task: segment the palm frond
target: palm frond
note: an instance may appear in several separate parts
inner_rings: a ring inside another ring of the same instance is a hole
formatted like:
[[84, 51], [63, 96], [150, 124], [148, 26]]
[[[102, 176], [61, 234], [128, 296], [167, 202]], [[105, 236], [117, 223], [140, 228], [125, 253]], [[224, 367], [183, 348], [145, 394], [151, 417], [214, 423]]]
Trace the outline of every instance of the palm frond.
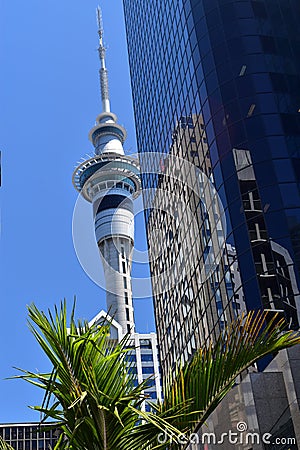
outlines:
[[168, 385], [162, 410], [170, 410], [181, 402], [186, 401], [186, 408], [185, 415], [174, 421], [174, 425], [182, 430], [193, 430], [194, 426], [200, 427], [214, 410], [228, 392], [234, 385], [237, 377], [258, 360], [267, 355], [274, 354], [283, 349], [300, 343], [300, 334], [293, 331], [284, 331], [286, 324], [284, 319], [279, 320], [277, 315], [270, 316], [268, 312], [251, 312], [247, 315], [243, 315], [229, 325], [224, 334], [220, 336], [215, 345], [211, 345], [207, 348], [202, 348], [195, 353], [192, 359], [183, 366], [178, 368], [176, 376]]
[[0, 437], [0, 450], [13, 450], [13, 447], [11, 446]]

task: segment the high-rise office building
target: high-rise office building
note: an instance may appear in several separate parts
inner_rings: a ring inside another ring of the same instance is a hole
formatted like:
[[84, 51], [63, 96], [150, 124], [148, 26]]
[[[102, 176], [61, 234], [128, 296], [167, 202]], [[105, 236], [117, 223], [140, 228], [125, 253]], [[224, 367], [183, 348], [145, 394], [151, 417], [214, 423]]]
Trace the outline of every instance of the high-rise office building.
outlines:
[[[158, 338], [164, 375], [168, 373], [180, 358], [187, 359], [197, 347], [213, 339], [242, 308], [280, 311], [290, 328], [298, 329], [300, 316], [299, 288], [300, 276], [300, 197], [299, 190], [300, 168], [300, 41], [299, 37], [300, 5], [298, 0], [167, 0], [163, 1], [123, 0], [124, 6], [138, 143], [138, 148], [152, 153], [140, 154], [143, 187]], [[299, 387], [288, 388], [287, 377], [280, 380], [288, 411], [299, 409]], [[280, 408], [270, 408], [274, 414], [265, 414], [265, 430], [270, 429], [280, 414]], [[286, 366], [292, 367], [290, 353], [286, 352]], [[296, 372], [294, 366], [289, 373], [293, 379]], [[300, 422], [296, 412], [292, 423]], [[267, 364], [266, 360], [260, 364], [260, 370]], [[283, 373], [274, 371], [274, 378]]]
[[[299, 323], [297, 311], [299, 274], [299, 243], [298, 236], [300, 203], [298, 186], [299, 174], [299, 93], [296, 89], [300, 71], [298, 62], [299, 46], [296, 17], [300, 14], [298, 1], [290, 2], [288, 8], [285, 1], [180, 1], [163, 3], [125, 0], [124, 3], [139, 148], [161, 153], [164, 159], [172, 153], [193, 162], [212, 182], [225, 210], [227, 226], [226, 241], [236, 248], [246, 305], [248, 309], [264, 308], [282, 310], [290, 327], [297, 328]], [[162, 183], [163, 174], [155, 159], [141, 157], [144, 187], [156, 187]], [[282, 279], [272, 248], [277, 245], [285, 249], [286, 257], [285, 267], [295, 281], [292, 291], [282, 284]], [[224, 311], [233, 298], [229, 286], [229, 293], [224, 293], [222, 301]], [[147, 223], [158, 219], [160, 212], [156, 209], [147, 214]], [[189, 242], [193, 241], [198, 230], [190, 230], [186, 238]], [[145, 194], [146, 207], [151, 208], [153, 199]], [[212, 213], [208, 219], [210, 229], [214, 230], [214, 221]], [[200, 218], [199, 229], [207, 227], [207, 221]], [[165, 191], [171, 185], [166, 182]], [[149, 242], [151, 248], [157, 243]], [[220, 276], [226, 278], [226, 272]]]

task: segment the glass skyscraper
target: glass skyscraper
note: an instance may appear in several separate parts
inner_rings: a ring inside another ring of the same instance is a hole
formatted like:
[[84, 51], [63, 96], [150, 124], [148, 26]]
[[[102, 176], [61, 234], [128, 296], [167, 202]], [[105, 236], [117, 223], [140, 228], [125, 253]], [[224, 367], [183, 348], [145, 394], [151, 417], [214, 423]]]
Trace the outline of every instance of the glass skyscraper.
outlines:
[[[298, 0], [176, 0], [164, 1], [124, 0], [124, 5], [138, 142], [142, 171], [148, 233], [158, 335], [161, 345], [162, 367], [166, 372], [184, 351], [187, 356], [208, 337], [212, 338], [240, 310], [242, 297], [247, 310], [261, 308], [281, 311], [291, 328], [299, 328], [300, 224], [300, 40], [299, 35], [300, 5]], [[223, 214], [226, 219], [226, 231], [223, 225], [224, 242], [219, 238], [220, 216], [214, 210], [216, 203], [221, 204]], [[209, 256], [218, 261], [204, 280], [200, 273]], [[212, 183], [209, 196], [203, 206], [203, 182]], [[180, 271], [180, 252], [184, 261], [192, 266], [186, 275]], [[232, 264], [237, 265], [241, 283], [235, 284]], [[160, 232], [163, 242], [152, 238], [153, 227]], [[164, 290], [163, 281], [173, 276], [175, 282]], [[177, 198], [172, 200], [172, 211], [157, 205], [170, 204], [170, 193]], [[196, 168], [205, 180], [201, 181], [199, 173], [194, 184], [192, 171]], [[184, 170], [182, 160], [188, 161], [193, 169]], [[176, 164], [166, 164], [172, 156], [178, 159]], [[229, 255], [228, 246], [235, 251], [235, 258]], [[185, 212], [183, 208], [189, 208], [189, 220]], [[184, 184], [193, 185], [184, 189]]]
[[[179, 359], [186, 360], [198, 347], [215, 338], [229, 321], [243, 310], [261, 309], [279, 311], [291, 329], [299, 329], [300, 309], [299, 290], [300, 270], [300, 2], [296, 0], [123, 0], [125, 16], [138, 144], [141, 167], [156, 321], [163, 373], [167, 375]], [[287, 388], [287, 404], [292, 401]]]

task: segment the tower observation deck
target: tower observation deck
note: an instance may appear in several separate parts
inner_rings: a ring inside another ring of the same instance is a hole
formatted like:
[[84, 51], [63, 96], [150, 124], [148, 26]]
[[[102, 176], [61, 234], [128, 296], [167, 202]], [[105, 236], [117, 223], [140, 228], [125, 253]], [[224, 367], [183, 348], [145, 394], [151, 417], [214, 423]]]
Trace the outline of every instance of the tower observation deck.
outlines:
[[96, 119], [96, 124], [89, 133], [89, 138], [95, 149], [93, 157], [82, 162], [75, 170], [73, 176], [73, 182], [74, 186], [88, 202], [92, 203], [94, 219], [96, 240], [99, 249], [104, 270], [106, 289], [106, 300], [108, 312], [122, 327], [123, 333], [134, 333], [134, 323], [131, 280], [131, 266], [134, 241], [134, 224], [133, 201], [140, 193], [141, 187], [139, 163], [135, 158], [125, 155], [123, 144], [126, 138], [126, 130], [117, 123], [117, 116], [110, 111], [110, 106], [107, 71], [105, 61], [105, 48], [103, 44], [103, 32], [101, 11], [98, 6], [97, 13], [99, 44], [98, 51], [101, 65], [100, 70], [100, 79], [102, 106], [102, 111]]

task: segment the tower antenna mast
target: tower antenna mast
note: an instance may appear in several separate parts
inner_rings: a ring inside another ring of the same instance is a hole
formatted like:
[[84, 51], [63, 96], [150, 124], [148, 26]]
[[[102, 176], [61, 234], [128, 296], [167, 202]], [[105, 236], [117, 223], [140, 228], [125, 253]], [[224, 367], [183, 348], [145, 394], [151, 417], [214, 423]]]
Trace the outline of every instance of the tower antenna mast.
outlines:
[[106, 68], [105, 61], [105, 54], [106, 50], [103, 41], [103, 32], [102, 13], [99, 5], [96, 9], [96, 15], [98, 27], [99, 44], [98, 51], [100, 61], [101, 65], [99, 72], [100, 78], [101, 98], [102, 102], [102, 108], [103, 112], [110, 112], [109, 88], [108, 87], [108, 72]]

